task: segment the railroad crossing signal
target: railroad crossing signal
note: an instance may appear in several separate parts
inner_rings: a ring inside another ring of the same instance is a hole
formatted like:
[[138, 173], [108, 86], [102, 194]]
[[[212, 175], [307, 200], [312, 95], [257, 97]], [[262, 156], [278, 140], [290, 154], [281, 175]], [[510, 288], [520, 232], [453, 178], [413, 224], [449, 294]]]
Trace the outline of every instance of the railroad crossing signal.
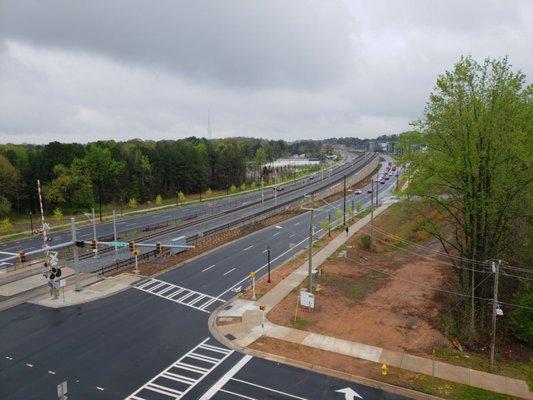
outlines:
[[26, 255], [24, 251], [20, 251], [19, 254], [19, 259], [20, 263], [25, 263], [26, 261]]
[[98, 244], [97, 240], [94, 240], [94, 238], [91, 242], [91, 249], [93, 250], [97, 250]]
[[133, 251], [134, 256], [137, 257], [140, 255], [140, 250], [136, 249]]
[[158, 253], [161, 253], [162, 251], [162, 247], [161, 242], [157, 242], [156, 245], [156, 249]]
[[135, 250], [135, 243], [134, 241], [130, 241], [129, 244], [129, 250], [130, 252], [134, 252]]

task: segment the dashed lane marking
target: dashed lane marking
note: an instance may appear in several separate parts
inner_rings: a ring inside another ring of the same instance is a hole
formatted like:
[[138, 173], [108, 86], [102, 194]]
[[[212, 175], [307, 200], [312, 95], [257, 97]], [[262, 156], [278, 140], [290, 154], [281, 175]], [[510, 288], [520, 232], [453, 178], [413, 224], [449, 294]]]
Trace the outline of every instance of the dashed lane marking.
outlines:
[[233, 268], [223, 274], [223, 276], [227, 275], [235, 270], [237, 268]]
[[214, 267], [215, 267], [216, 264], [214, 264], [202, 270], [202, 272], [205, 272], [209, 270]]

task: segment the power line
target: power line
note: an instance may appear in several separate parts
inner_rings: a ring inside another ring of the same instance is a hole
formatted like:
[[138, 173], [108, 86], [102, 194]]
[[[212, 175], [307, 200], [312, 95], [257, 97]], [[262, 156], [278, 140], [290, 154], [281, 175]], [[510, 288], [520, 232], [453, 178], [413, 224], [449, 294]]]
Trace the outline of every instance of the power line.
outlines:
[[[427, 285], [421, 284], [417, 282], [403, 278], [401, 278], [394, 274], [362, 264], [359, 260], [346, 256], [346, 259], [356, 262], [359, 265], [363, 267], [374, 271], [386, 275], [393, 277], [396, 279], [409, 283], [416, 286], [454, 295], [467, 298], [472, 298], [472, 296], [463, 293], [442, 289], [437, 288]], [[522, 306], [516, 304], [499, 301], [498, 303], [519, 308], [528, 309], [533, 310], [533, 307]], [[484, 301], [493, 302], [493, 299], [486, 298], [475, 296], [473, 298]], [[373, 264], [382, 268], [386, 268], [385, 266], [378, 264]]]
[[[428, 248], [415, 242], [410, 241], [376, 226], [375, 225], [367, 224], [377, 231], [381, 233], [392, 237], [407, 244], [426, 250]], [[433, 251], [433, 253], [462, 261], [476, 264], [486, 266], [486, 262], [480, 261], [473, 259], [465, 257], [458, 256], [439, 251]], [[533, 273], [533, 270], [506, 265], [500, 268], [507, 269], [527, 273]], [[452, 263], [447, 265], [453, 265]], [[483, 272], [482, 270], [478, 272]], [[445, 262], [439, 261], [443, 263]]]

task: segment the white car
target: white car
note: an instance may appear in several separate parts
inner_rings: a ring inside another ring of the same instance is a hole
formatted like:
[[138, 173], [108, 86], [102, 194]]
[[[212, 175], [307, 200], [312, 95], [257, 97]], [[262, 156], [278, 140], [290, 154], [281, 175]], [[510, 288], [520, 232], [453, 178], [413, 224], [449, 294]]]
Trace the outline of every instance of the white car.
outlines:
[[360, 189], [358, 189], [354, 191], [354, 194], [358, 195], [363, 193], [362, 192]]

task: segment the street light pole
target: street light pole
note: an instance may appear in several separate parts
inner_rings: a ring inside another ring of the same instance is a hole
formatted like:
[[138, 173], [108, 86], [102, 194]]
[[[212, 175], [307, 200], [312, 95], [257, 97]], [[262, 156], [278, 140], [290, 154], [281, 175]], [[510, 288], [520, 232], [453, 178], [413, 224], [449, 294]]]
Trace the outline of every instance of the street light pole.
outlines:
[[[93, 207], [92, 210], [92, 215], [93, 233], [93, 237], [95, 241], [97, 241], [96, 226], [95, 211]], [[94, 256], [94, 258], [97, 258], [97, 248], [96, 248]]]
[[[116, 243], [117, 239], [116, 220], [116, 213], [114, 209], [113, 211], [113, 224], [114, 240]], [[117, 258], [118, 254], [118, 249], [115, 245], [115, 258]]]
[[346, 224], [346, 175], [344, 175], [343, 178], [343, 228]]
[[33, 235], [33, 230], [34, 232], [33, 228], [32, 213], [33, 212], [29, 211], [30, 225], [30, 234]]
[[271, 250], [270, 245], [268, 245], [267, 252], [267, 256], [268, 274], [268, 283], [271, 283]]
[[331, 213], [332, 212], [328, 211], [328, 236], [331, 236]]

